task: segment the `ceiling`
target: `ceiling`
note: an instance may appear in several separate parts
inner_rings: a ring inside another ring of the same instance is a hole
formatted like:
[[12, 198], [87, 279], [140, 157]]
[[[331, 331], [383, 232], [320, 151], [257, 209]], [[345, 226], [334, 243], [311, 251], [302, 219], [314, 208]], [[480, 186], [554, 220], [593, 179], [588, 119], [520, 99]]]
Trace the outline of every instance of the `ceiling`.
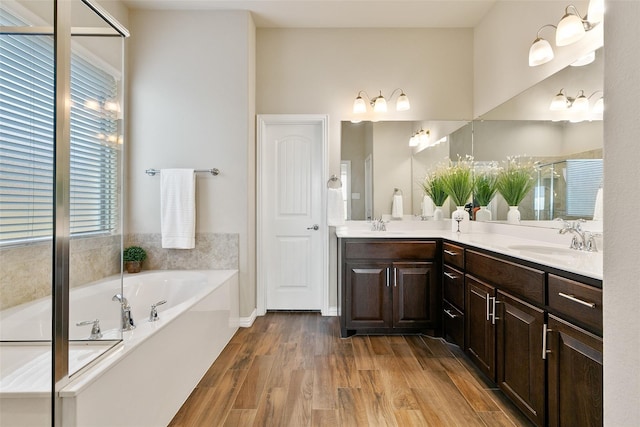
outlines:
[[497, 0], [274, 0], [123, 0], [126, 5], [133, 9], [177, 10], [251, 10], [256, 27], [297, 28], [444, 28], [475, 27]]

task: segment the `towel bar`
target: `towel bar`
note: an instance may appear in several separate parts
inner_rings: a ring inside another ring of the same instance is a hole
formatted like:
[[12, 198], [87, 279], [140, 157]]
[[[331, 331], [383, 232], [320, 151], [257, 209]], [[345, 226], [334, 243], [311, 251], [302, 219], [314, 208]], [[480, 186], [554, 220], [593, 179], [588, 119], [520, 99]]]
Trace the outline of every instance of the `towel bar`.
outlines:
[[[215, 176], [219, 175], [220, 171], [216, 168], [211, 168], [213, 169], [204, 169], [194, 170], [194, 172], [199, 173], [204, 172], [209, 173], [214, 176]], [[146, 168], [145, 173], [150, 176], [154, 176], [159, 173], [162, 172], [158, 169], [147, 169]]]

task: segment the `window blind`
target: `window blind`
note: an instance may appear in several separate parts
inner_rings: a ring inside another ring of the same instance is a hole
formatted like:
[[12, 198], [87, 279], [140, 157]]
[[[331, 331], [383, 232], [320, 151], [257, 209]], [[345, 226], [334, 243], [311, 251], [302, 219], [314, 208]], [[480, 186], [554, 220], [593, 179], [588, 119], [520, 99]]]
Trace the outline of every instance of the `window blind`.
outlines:
[[[0, 243], [12, 243], [51, 236], [53, 229], [54, 79], [53, 38], [48, 36], [2, 35], [0, 41]], [[117, 82], [115, 78], [79, 55], [71, 54], [71, 86], [70, 227], [72, 235], [110, 232], [116, 228], [118, 217], [118, 176], [119, 164], [117, 104], [113, 103], [117, 96]], [[1, 25], [13, 26], [26, 24], [3, 11], [0, 20]]]

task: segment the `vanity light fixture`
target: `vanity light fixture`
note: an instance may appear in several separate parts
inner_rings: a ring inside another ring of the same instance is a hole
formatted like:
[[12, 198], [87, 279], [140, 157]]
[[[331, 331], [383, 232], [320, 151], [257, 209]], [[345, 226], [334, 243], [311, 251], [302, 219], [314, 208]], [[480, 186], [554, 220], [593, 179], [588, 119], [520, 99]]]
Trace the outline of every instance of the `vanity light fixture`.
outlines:
[[[379, 90], [379, 95], [374, 98], [369, 97], [365, 91], [359, 91], [353, 105], [353, 114], [361, 114], [367, 112], [367, 103], [372, 107], [374, 112], [387, 112], [387, 101]], [[408, 98], [402, 89], [398, 88], [393, 91], [389, 97], [390, 101], [398, 91], [400, 93], [396, 102], [396, 111], [406, 111], [410, 109], [410, 103]]]
[[415, 147], [419, 145], [425, 145], [429, 143], [430, 136], [430, 132], [431, 131], [427, 130], [426, 131], [421, 128], [420, 130], [415, 132], [411, 137], [409, 140], [409, 146], [411, 147]]
[[538, 30], [536, 38], [530, 47], [529, 56], [529, 66], [536, 66], [544, 64], [552, 60], [554, 57], [553, 49], [548, 41], [540, 37], [540, 31], [546, 27], [552, 27], [556, 28], [555, 41], [556, 46], [566, 46], [574, 43], [581, 39], [587, 32], [594, 28], [597, 24], [603, 20], [604, 12], [604, 0], [590, 0], [587, 15], [582, 17], [577, 9], [574, 5], [568, 5], [565, 9], [565, 13], [557, 26], [551, 24], [547, 24], [543, 26]]
[[[571, 113], [570, 120], [572, 122], [578, 122], [587, 119], [589, 115], [590, 99], [595, 95], [603, 92], [600, 90], [595, 91], [587, 97], [581, 89], [575, 98], [567, 97], [564, 93], [564, 89], [561, 89], [559, 93], [553, 97], [549, 109], [553, 111], [568, 111]], [[596, 116], [602, 114], [604, 107], [604, 100], [602, 95], [595, 103], [591, 109], [591, 115]]]
[[577, 67], [584, 66], [592, 63], [595, 59], [596, 55], [595, 51], [593, 51], [571, 63], [570, 66]]

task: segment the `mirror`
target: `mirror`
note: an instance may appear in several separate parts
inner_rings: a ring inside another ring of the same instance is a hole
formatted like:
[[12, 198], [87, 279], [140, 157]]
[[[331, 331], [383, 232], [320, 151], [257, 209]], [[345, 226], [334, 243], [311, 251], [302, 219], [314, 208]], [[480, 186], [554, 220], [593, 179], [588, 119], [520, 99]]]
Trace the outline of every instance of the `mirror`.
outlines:
[[[503, 161], [510, 156], [524, 156], [540, 164], [533, 188], [519, 206], [522, 225], [551, 225], [544, 222], [559, 217], [567, 219], [601, 219], [601, 213], [594, 208], [602, 196], [603, 175], [602, 171], [603, 137], [602, 111], [597, 111], [594, 107], [599, 99], [603, 97], [603, 48], [596, 50], [594, 62], [579, 67], [569, 66], [473, 121], [473, 153], [475, 162]], [[560, 111], [551, 111], [550, 102], [561, 89], [567, 97], [576, 98], [583, 93], [590, 104], [586, 111], [577, 113], [571, 109]], [[498, 194], [493, 200], [491, 208], [493, 218], [499, 221], [506, 220], [508, 206]]]
[[[345, 203], [345, 215], [348, 220], [364, 220], [391, 215], [393, 198], [396, 188], [402, 195], [402, 212], [405, 219], [421, 214], [422, 208], [423, 192], [419, 184], [433, 166], [444, 161], [448, 157], [457, 158], [458, 153], [463, 156], [472, 154], [471, 125], [470, 121], [429, 121], [419, 122], [405, 121], [367, 122], [353, 123], [344, 121], [342, 125], [341, 136], [341, 178]], [[414, 148], [409, 146], [409, 138], [421, 128], [430, 132], [429, 141], [440, 143], [420, 151], [420, 155], [414, 156]]]
[[[557, 217], [592, 219], [602, 183], [603, 126], [601, 113], [595, 115], [592, 110], [597, 100], [603, 96], [603, 48], [596, 51], [594, 63], [580, 67], [567, 67], [473, 121], [371, 122], [352, 123], [342, 121], [341, 172], [345, 198], [345, 216], [353, 220], [363, 220], [391, 213], [391, 205], [395, 187], [403, 192], [403, 211], [404, 215], [421, 215], [423, 194], [419, 184], [428, 171], [447, 157], [452, 159], [469, 154], [478, 162], [503, 161], [509, 156], [529, 157], [542, 165], [535, 179], [534, 188], [521, 204], [521, 218], [524, 225], [550, 226], [546, 221]], [[581, 90], [589, 100], [590, 113], [581, 117], [549, 109], [550, 101], [561, 89], [569, 98], [576, 98]], [[430, 130], [431, 142], [446, 137], [440, 144], [421, 150], [409, 147], [408, 138], [421, 128]], [[490, 206], [494, 220], [505, 221], [508, 207], [498, 194]]]

